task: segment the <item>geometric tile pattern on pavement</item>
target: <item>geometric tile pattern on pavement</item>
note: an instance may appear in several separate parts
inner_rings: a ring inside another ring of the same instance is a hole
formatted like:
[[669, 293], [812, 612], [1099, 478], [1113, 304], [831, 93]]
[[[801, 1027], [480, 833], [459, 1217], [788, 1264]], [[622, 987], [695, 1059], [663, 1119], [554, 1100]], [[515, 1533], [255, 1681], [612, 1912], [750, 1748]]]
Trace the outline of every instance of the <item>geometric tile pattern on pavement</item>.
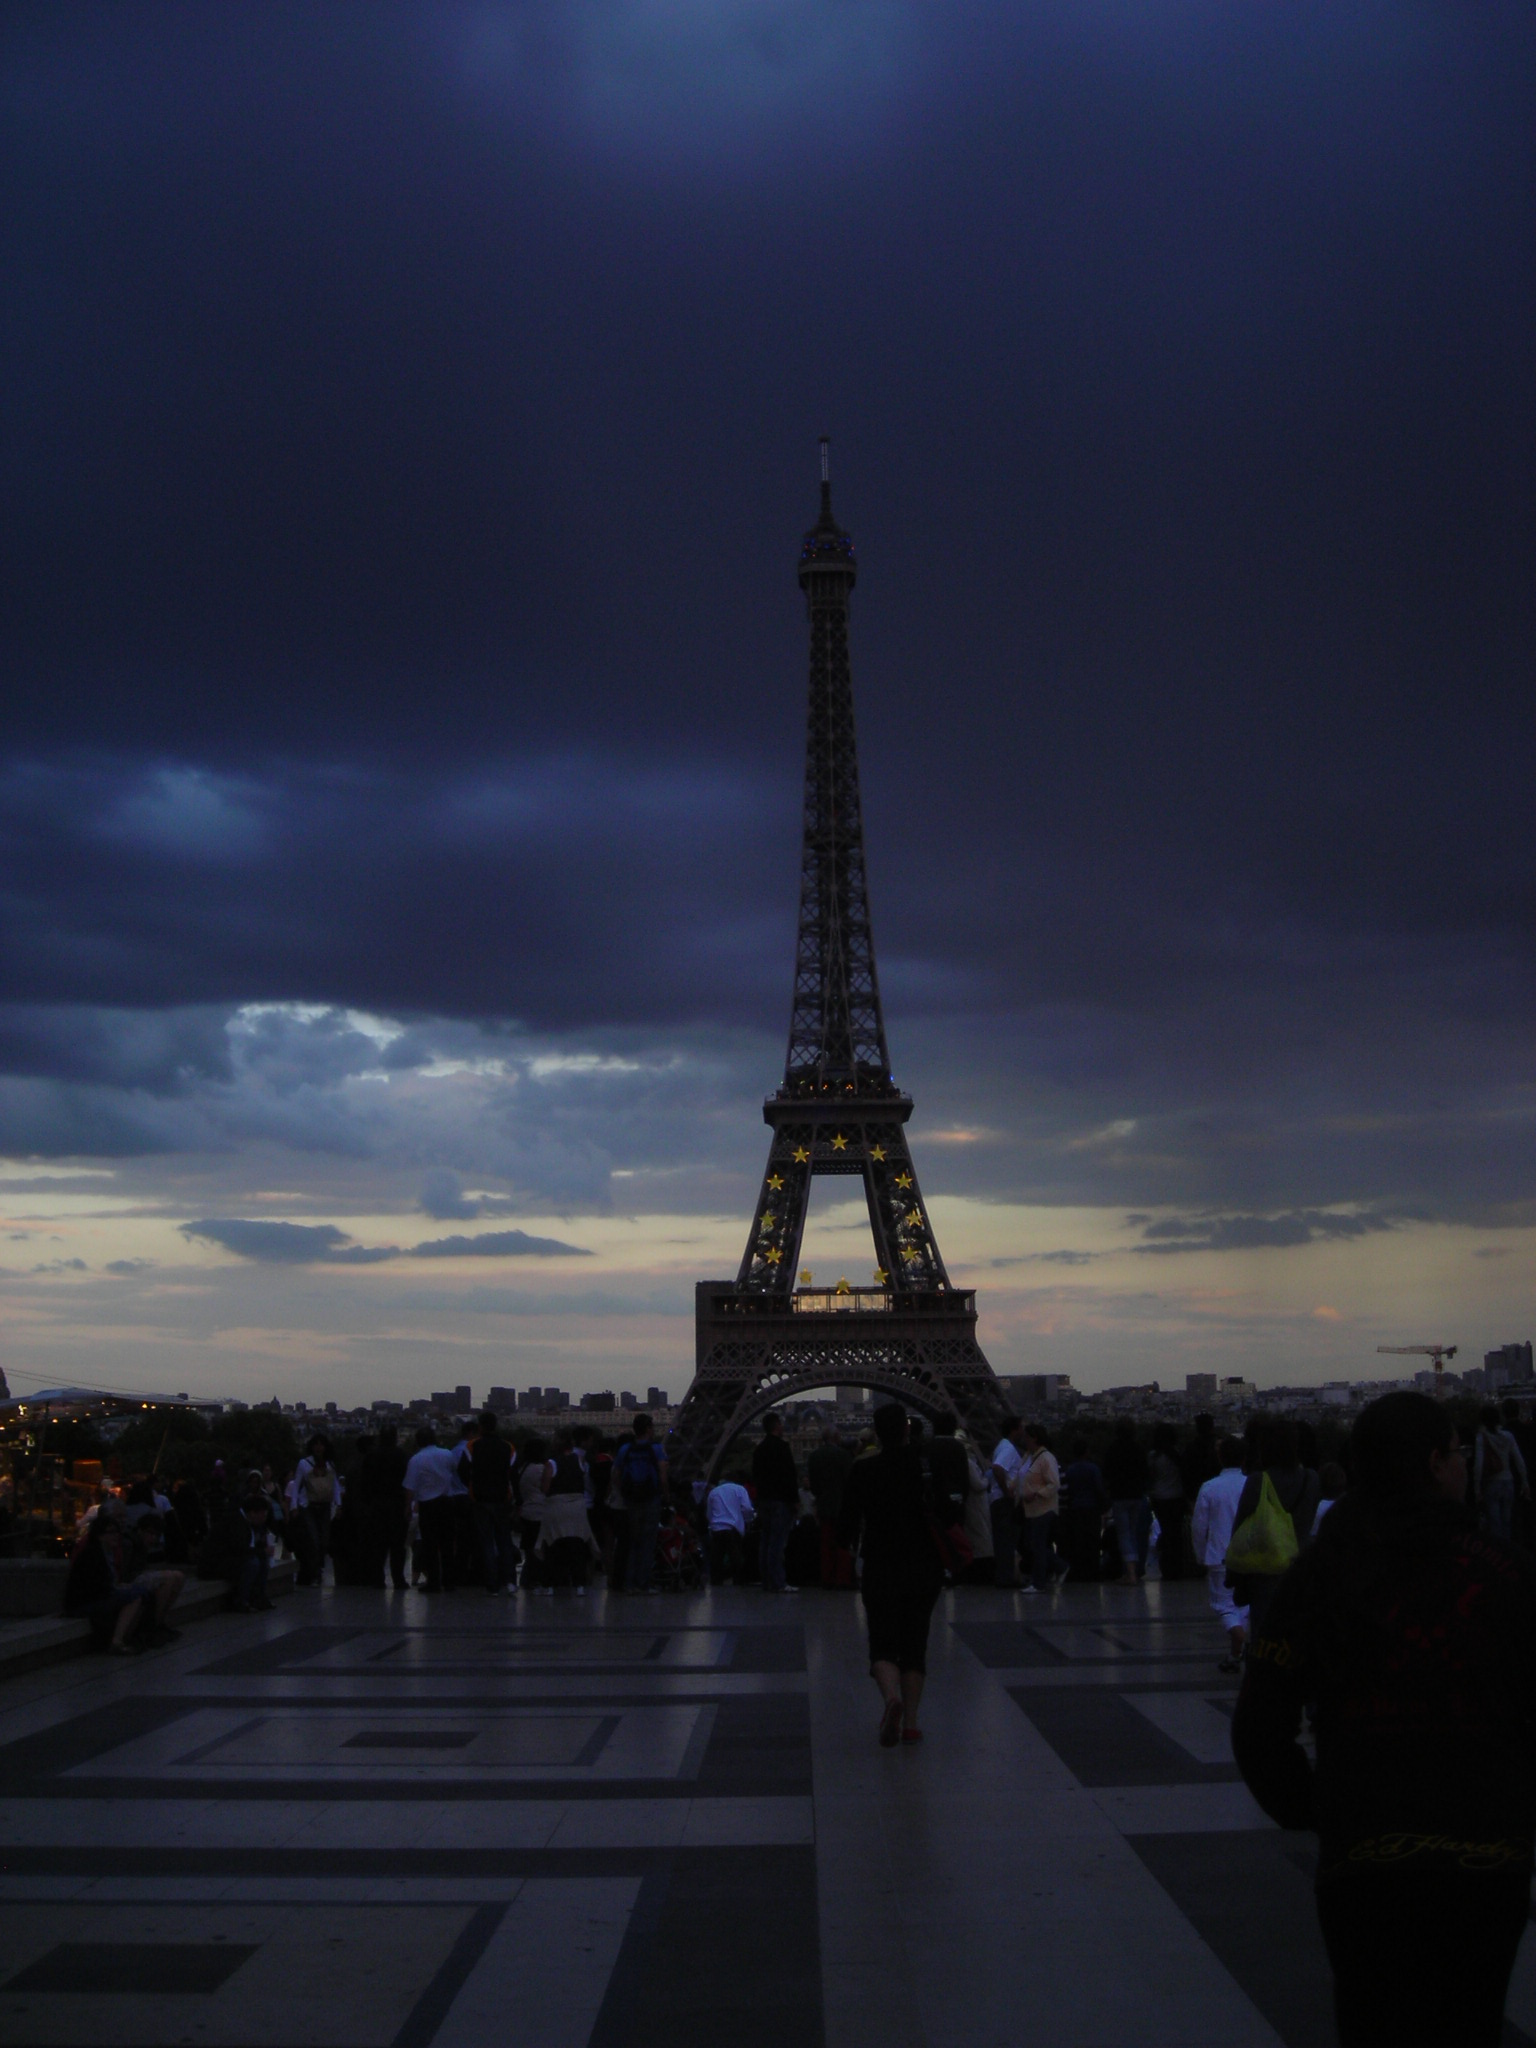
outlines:
[[[14, 2048], [479, 2048], [525, 2040], [542, 2048], [674, 2048], [718, 2038], [737, 2048], [999, 2048], [1033, 2031], [1065, 2048], [1311, 2048], [1330, 2039], [1327, 1970], [1310, 1905], [1310, 1844], [1269, 1827], [1238, 1780], [1229, 1755], [1232, 1685], [1214, 1671], [1224, 1643], [1197, 1583], [1138, 1591], [1070, 1584], [1044, 1600], [969, 1588], [944, 1597], [934, 1618], [923, 1746], [880, 1752], [859, 1603], [843, 1594], [775, 1599], [748, 1588], [635, 1600], [437, 1599], [350, 1589], [301, 1594], [272, 1614], [194, 1624], [175, 1648], [122, 1665], [87, 1660], [0, 1682], [0, 2038]], [[1536, 2037], [1536, 1957], [1523, 1951], [1511, 1997], [1511, 2043]]]

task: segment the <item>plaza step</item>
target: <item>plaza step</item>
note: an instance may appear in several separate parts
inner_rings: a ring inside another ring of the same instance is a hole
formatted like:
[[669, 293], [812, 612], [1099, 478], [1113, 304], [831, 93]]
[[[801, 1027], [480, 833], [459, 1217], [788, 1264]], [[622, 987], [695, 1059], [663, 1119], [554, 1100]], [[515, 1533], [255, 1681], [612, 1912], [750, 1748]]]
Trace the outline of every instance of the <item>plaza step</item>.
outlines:
[[[95, 1646], [88, 1621], [53, 1614], [29, 1618], [0, 1619], [0, 1679], [92, 1652]], [[223, 1613], [226, 1590], [223, 1582], [189, 1579], [173, 1613], [176, 1627]], [[272, 1563], [268, 1576], [268, 1593], [272, 1598], [292, 1591], [296, 1577], [296, 1562], [290, 1557]]]

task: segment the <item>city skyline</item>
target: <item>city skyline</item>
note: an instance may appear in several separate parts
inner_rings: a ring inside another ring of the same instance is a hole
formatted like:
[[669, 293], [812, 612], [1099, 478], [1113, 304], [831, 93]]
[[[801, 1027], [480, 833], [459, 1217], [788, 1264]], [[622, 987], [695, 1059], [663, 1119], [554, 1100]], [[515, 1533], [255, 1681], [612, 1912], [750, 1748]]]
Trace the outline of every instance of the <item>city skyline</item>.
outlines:
[[[1067, 1372], [1082, 1389], [1217, 1370], [1279, 1384], [1368, 1377], [1379, 1343], [1458, 1342], [1469, 1357], [1529, 1335], [1536, 1262], [1528, 733], [1534, 621], [1531, 194], [1522, 164], [1536, 35], [1513, 9], [1453, 20], [1348, 5], [1288, 20], [1189, 3], [1149, 32], [1125, 11], [1085, 9], [1054, 25], [894, 5], [687, 17], [641, 8], [567, 32], [514, 8], [373, 9], [337, 38], [301, 15], [18, 11], [0, 65], [15, 140], [0, 220], [13, 416], [3, 501], [8, 729], [0, 754], [0, 1359], [13, 1387], [82, 1382], [319, 1400], [448, 1384], [686, 1385], [695, 1279], [733, 1271], [761, 1166], [760, 1104], [780, 1072], [794, 929], [804, 648], [792, 563], [824, 430], [861, 560], [852, 626], [872, 905], [893, 1063], [918, 1105], [910, 1139], [955, 1286], [978, 1290], [981, 1342], [999, 1373]], [[817, 1196], [802, 1256], [819, 1279], [869, 1281], [864, 1209]]]

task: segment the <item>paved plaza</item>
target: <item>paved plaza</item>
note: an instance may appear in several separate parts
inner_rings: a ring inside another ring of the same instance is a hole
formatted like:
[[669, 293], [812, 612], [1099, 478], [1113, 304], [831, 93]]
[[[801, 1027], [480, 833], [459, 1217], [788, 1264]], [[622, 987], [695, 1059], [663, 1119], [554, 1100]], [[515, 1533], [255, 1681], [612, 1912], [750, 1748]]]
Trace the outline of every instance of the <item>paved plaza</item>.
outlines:
[[[82, 1659], [0, 1684], [0, 2037], [12, 2048], [464, 2048], [502, 2042], [538, 2048], [815, 2048], [998, 2048], [1036, 2039], [1062, 2048], [1329, 2043], [1328, 1978], [1310, 1902], [1310, 1843], [1268, 1827], [1237, 1779], [1227, 1743], [1234, 1689], [1214, 1669], [1222, 1645], [1197, 1586], [1150, 1586], [1136, 1594], [1090, 1585], [1036, 1600], [970, 1589], [944, 1598], [935, 1617], [924, 1746], [881, 1752], [857, 1602], [839, 1594], [772, 1599], [750, 1589], [627, 1600], [441, 1597], [342, 1590], [295, 1595], [270, 1615], [193, 1624], [176, 1647], [128, 1664]], [[1510, 2042], [1536, 2037], [1536, 1956], [1526, 1946], [1512, 1988]]]

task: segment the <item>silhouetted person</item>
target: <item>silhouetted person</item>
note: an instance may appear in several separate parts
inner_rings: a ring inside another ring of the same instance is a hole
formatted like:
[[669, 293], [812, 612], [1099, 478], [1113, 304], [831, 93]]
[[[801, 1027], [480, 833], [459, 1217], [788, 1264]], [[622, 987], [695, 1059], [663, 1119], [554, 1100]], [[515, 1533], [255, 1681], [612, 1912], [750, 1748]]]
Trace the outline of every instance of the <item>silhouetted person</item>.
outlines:
[[404, 1558], [410, 1516], [403, 1488], [407, 1461], [393, 1425], [385, 1424], [360, 1463], [353, 1490], [358, 1523], [358, 1575], [361, 1582], [383, 1588], [387, 1564], [392, 1585], [399, 1591], [408, 1587]]
[[852, 1556], [838, 1545], [836, 1532], [847, 1476], [853, 1464], [853, 1456], [830, 1425], [823, 1430], [821, 1443], [811, 1452], [807, 1462], [807, 1481], [815, 1502], [820, 1534], [820, 1578], [823, 1588], [849, 1588], [853, 1585]]
[[[1501, 2040], [1506, 1985], [1529, 1914], [1536, 1804], [1536, 1568], [1523, 1554], [1476, 1532], [1465, 1506], [1467, 1465], [1447, 1410], [1424, 1394], [1393, 1393], [1367, 1407], [1353, 1430], [1351, 1483], [1256, 1624], [1234, 1724], [1234, 1755], [1256, 1799], [1281, 1827], [1318, 1832], [1317, 1907], [1333, 1971], [1338, 2034], [1343, 2048], [1492, 2047]], [[1316, 1765], [1297, 1741], [1306, 1706], [1314, 1711]]]
[[1151, 1521], [1148, 1500], [1149, 1465], [1147, 1455], [1139, 1441], [1134, 1424], [1127, 1416], [1117, 1421], [1103, 1464], [1122, 1569], [1118, 1584], [1129, 1587], [1138, 1586], [1144, 1568]]
[[861, 1587], [868, 1627], [870, 1668], [884, 1704], [878, 1734], [882, 1747], [922, 1740], [917, 1718], [926, 1673], [926, 1646], [932, 1610], [941, 1586], [942, 1572], [930, 1528], [931, 1505], [925, 1496], [923, 1466], [916, 1450], [907, 1440], [907, 1416], [898, 1404], [879, 1407], [873, 1418], [879, 1454], [856, 1460], [846, 1486], [839, 1533], [848, 1548], [859, 1538], [863, 1565]]
[[763, 1438], [753, 1451], [752, 1472], [759, 1527], [759, 1569], [764, 1592], [783, 1593], [799, 1591], [787, 1583], [784, 1560], [785, 1549], [798, 1512], [799, 1484], [793, 1454], [783, 1435], [782, 1418], [772, 1410], [763, 1417]]

